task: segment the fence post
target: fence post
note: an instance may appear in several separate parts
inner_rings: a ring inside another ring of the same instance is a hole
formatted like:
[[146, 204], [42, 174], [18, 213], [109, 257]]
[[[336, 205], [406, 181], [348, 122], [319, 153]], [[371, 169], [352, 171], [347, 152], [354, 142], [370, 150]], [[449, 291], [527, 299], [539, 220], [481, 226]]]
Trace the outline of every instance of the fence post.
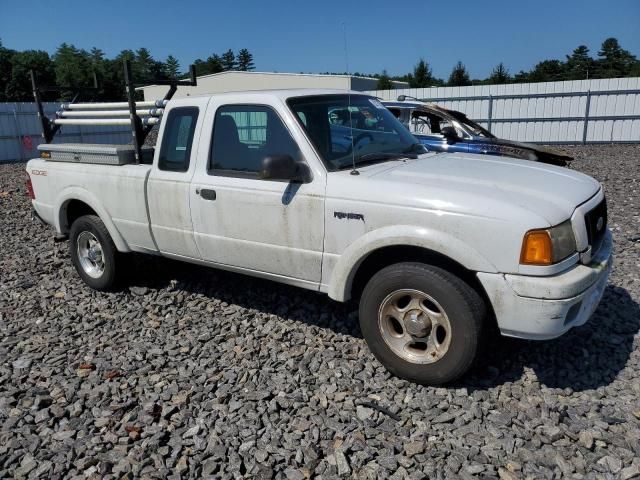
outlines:
[[584, 118], [582, 143], [583, 145], [587, 143], [587, 138], [588, 126], [589, 116], [590, 104], [591, 94], [590, 90], [588, 90], [586, 96], [586, 102]]
[[488, 116], [487, 130], [491, 133], [492, 117], [492, 110], [493, 98], [491, 94], [489, 95]]
[[20, 126], [16, 109], [14, 107], [13, 113], [16, 132], [16, 138], [20, 155], [20, 160], [23, 161], [25, 160], [25, 156], [23, 142], [23, 138], [22, 138]]

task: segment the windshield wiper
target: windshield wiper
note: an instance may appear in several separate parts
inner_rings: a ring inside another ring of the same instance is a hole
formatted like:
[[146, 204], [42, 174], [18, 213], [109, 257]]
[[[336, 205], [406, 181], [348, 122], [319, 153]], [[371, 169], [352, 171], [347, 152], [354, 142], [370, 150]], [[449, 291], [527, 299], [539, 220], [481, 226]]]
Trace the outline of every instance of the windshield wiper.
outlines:
[[358, 164], [362, 163], [366, 163], [378, 161], [390, 160], [402, 157], [403, 154], [398, 152], [373, 152], [365, 154], [358, 156], [356, 156], [355, 161]]
[[[365, 165], [392, 160], [404, 158], [417, 159], [418, 155], [409, 151], [413, 149], [415, 145], [421, 145], [418, 143], [401, 152], [371, 152], [355, 157], [354, 162], [357, 166]], [[339, 168], [346, 168], [352, 164], [346, 164]]]

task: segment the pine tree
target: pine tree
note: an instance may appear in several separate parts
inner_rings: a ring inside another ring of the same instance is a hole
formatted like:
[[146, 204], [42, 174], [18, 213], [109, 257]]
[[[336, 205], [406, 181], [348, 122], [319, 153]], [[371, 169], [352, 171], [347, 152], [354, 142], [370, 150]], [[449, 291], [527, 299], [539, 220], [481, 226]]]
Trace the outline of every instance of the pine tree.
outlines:
[[180, 65], [177, 59], [171, 55], [169, 55], [166, 60], [164, 66], [165, 74], [170, 78], [177, 78], [179, 75]]
[[501, 61], [493, 70], [488, 80], [490, 84], [503, 84], [508, 83], [511, 79], [510, 75], [507, 69]]
[[237, 66], [238, 70], [243, 71], [249, 71], [254, 69], [253, 56], [248, 49], [244, 48], [238, 52], [237, 59]]
[[588, 47], [584, 45], [581, 45], [574, 49], [571, 55], [566, 57], [567, 59], [565, 66], [567, 79], [572, 80], [579, 80], [588, 78], [594, 74], [594, 67], [593, 69], [594, 61], [590, 56]]
[[136, 51], [135, 56], [134, 63], [132, 66], [134, 78], [135, 82], [139, 84], [147, 84], [151, 82], [156, 75], [154, 75], [155, 71], [155, 61], [147, 48], [141, 48]]
[[421, 58], [414, 68], [413, 75], [409, 78], [411, 86], [415, 88], [421, 88], [430, 86], [434, 83], [434, 79], [430, 68], [427, 62], [422, 58]]
[[597, 63], [598, 76], [601, 78], [606, 78], [626, 76], [630, 73], [637, 61], [636, 57], [626, 50], [622, 48], [616, 38], [608, 38], [602, 44], [601, 49], [598, 53], [599, 59]]
[[93, 85], [93, 57], [85, 50], [79, 50], [73, 45], [63, 43], [58, 48], [53, 58], [55, 67], [56, 81], [56, 85], [73, 87], [60, 93], [61, 98], [69, 98], [76, 94], [74, 87], [85, 87]]
[[206, 67], [209, 74], [222, 72], [224, 69], [222, 58], [218, 54], [213, 54], [206, 59]]
[[448, 86], [466, 86], [471, 85], [470, 77], [465, 67], [460, 60], [454, 67], [449, 77], [448, 82]]
[[234, 52], [229, 48], [221, 57], [222, 69], [226, 71], [231, 70], [235, 70], [237, 66], [236, 62], [236, 58]]

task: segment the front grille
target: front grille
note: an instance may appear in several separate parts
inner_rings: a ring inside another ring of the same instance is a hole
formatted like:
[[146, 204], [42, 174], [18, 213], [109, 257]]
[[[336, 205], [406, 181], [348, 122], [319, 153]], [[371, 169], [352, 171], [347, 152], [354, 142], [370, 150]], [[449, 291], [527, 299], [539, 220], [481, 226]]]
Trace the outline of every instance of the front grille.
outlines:
[[607, 209], [606, 200], [604, 197], [603, 200], [594, 208], [585, 215], [585, 220], [589, 244], [591, 247], [592, 254], [595, 254], [599, 250], [605, 235], [607, 224]]

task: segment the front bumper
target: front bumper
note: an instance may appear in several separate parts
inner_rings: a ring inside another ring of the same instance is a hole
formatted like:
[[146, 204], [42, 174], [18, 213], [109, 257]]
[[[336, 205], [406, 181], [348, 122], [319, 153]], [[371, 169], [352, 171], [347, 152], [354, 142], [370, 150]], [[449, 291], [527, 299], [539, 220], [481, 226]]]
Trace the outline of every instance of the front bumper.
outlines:
[[598, 306], [604, 292], [613, 261], [611, 232], [608, 231], [599, 250], [588, 265], [576, 264], [568, 270], [557, 275], [546, 277], [484, 273], [477, 274], [492, 304], [498, 325], [503, 335], [527, 339], [550, 339], [560, 336], [573, 327], [585, 324]]

